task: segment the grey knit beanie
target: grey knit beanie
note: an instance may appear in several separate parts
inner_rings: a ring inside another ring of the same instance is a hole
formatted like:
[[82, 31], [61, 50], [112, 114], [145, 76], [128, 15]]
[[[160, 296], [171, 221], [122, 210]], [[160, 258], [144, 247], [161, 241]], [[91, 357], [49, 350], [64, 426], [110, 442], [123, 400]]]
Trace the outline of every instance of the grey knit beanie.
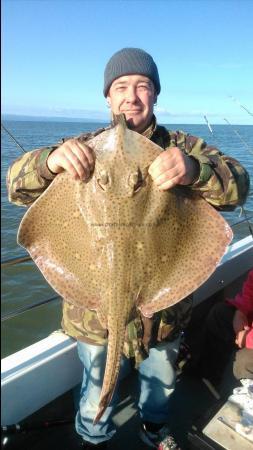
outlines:
[[125, 75], [138, 74], [143, 75], [147, 77], [153, 81], [157, 95], [159, 94], [161, 89], [158, 71], [157, 67], [152, 57], [147, 53], [143, 50], [138, 48], [124, 48], [117, 52], [111, 57], [106, 66], [104, 74], [104, 88], [103, 92], [105, 97], [107, 96], [109, 88], [114, 80], [120, 77]]

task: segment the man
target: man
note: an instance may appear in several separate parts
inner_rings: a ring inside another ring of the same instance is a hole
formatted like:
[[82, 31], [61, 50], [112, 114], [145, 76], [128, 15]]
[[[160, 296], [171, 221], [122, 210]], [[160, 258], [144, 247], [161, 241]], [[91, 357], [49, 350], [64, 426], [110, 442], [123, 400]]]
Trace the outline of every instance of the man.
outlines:
[[[203, 140], [180, 132], [172, 132], [157, 124], [153, 112], [153, 108], [161, 89], [157, 67], [151, 56], [141, 49], [133, 48], [125, 48], [114, 54], [105, 68], [104, 81], [104, 94], [113, 114], [125, 113], [128, 127], [150, 139], [164, 149], [150, 166], [149, 173], [158, 189], [164, 190], [169, 189], [178, 184], [187, 186], [191, 189], [199, 191], [208, 202], [216, 207], [233, 209], [236, 205], [244, 203], [249, 185], [249, 175], [237, 161], [220, 153], [216, 148], [207, 146]], [[174, 365], [177, 355], [180, 342], [180, 333], [190, 320], [191, 297], [155, 315], [152, 319], [138, 317], [128, 325], [125, 339], [124, 354], [122, 360], [121, 377], [128, 368], [130, 358], [134, 358], [139, 371], [140, 393], [138, 406], [141, 420], [140, 437], [151, 447], [165, 450], [178, 448], [169, 430], [169, 398], [174, 389], [175, 379]], [[107, 331], [101, 327], [95, 312], [87, 310], [83, 312], [78, 308], [63, 301], [63, 317], [62, 326], [66, 333], [77, 339], [79, 356], [84, 365], [84, 373], [79, 410], [76, 419], [76, 429], [83, 439], [84, 448], [106, 448], [107, 441], [112, 438], [115, 430], [111, 417], [117, 398], [117, 390], [110, 405], [98, 423], [94, 426], [93, 421], [97, 409], [105, 365]], [[66, 170], [76, 179], [88, 181], [94, 169], [95, 157], [91, 149], [85, 145], [85, 139], [92, 138], [90, 133], [79, 139], [70, 139], [57, 146], [30, 152], [17, 161], [10, 167], [8, 175], [9, 197], [11, 201], [17, 204], [29, 205], [40, 195], [58, 173]], [[101, 129], [93, 134], [102, 133], [105, 129]]]

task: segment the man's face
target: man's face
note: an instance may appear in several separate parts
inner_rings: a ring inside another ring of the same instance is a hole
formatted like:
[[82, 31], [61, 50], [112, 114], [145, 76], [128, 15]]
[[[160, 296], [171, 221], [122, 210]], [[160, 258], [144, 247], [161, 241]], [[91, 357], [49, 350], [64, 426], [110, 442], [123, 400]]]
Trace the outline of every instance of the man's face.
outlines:
[[117, 114], [124, 113], [128, 124], [129, 128], [140, 133], [144, 131], [150, 124], [153, 113], [153, 107], [157, 97], [155, 91], [153, 82], [145, 76], [139, 75], [125, 75], [114, 80], [110, 88], [107, 98], [107, 100], [111, 108], [112, 113]]

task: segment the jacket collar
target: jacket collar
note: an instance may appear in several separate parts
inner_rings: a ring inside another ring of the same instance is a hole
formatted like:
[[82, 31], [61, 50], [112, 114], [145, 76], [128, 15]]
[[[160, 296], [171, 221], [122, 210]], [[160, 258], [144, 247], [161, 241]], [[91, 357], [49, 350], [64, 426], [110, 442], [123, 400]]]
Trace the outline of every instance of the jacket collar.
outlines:
[[146, 137], [146, 138], [151, 139], [152, 136], [155, 132], [157, 128], [157, 123], [155, 115], [153, 115], [152, 118], [151, 123], [147, 129], [143, 132], [141, 134]]

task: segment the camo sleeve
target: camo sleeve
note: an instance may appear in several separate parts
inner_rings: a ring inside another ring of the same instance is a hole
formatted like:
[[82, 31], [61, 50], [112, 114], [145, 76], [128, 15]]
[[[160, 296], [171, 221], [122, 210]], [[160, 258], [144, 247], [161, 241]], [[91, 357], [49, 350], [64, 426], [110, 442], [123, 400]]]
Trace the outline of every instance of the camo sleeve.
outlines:
[[39, 197], [42, 193], [49, 185], [55, 176], [48, 168], [46, 162], [50, 153], [58, 147], [58, 145], [47, 148], [38, 149], [28, 152], [16, 160], [14, 162], [9, 168], [7, 174], [7, 185], [9, 201], [15, 204], [23, 206], [28, 206]]
[[55, 177], [56, 175], [49, 170], [46, 163], [50, 153], [58, 148], [58, 147], [71, 138], [79, 139], [81, 142], [85, 142], [102, 132], [107, 128], [100, 128], [92, 132], [82, 133], [77, 136], [70, 136], [62, 138], [57, 144], [51, 146], [38, 149], [28, 152], [13, 162], [13, 164], [8, 169], [6, 182], [7, 182], [8, 195], [9, 201], [17, 205], [24, 206], [28, 206], [34, 202], [43, 192], [49, 185]]
[[191, 185], [191, 189], [201, 192], [202, 195], [207, 201], [218, 209], [227, 210], [233, 210], [237, 205], [241, 205], [245, 202], [249, 189], [250, 182], [248, 173], [237, 160], [222, 153], [216, 147], [207, 145], [204, 140], [181, 132], [176, 132], [174, 136], [175, 144], [190, 156], [196, 159], [200, 165], [200, 171], [198, 179]]

